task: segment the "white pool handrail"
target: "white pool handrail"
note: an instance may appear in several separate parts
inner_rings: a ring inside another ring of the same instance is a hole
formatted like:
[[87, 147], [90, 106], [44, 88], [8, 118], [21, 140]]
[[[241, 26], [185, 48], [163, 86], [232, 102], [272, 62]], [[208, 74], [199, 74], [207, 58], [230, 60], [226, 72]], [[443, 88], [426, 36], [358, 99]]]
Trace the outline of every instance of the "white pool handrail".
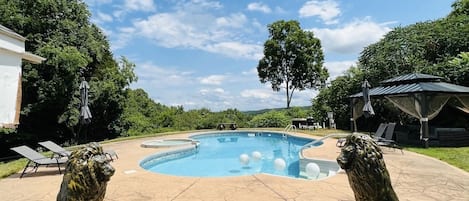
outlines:
[[291, 124], [290, 124], [286, 126], [284, 130], [286, 132], [288, 132], [292, 130], [296, 131], [296, 126]]
[[317, 143], [321, 142], [326, 139], [332, 137], [345, 137], [349, 135], [351, 135], [351, 133], [332, 133], [334, 134], [330, 134], [323, 137], [317, 140], [315, 140], [306, 144], [302, 147], [302, 150], [306, 148], [308, 148]]

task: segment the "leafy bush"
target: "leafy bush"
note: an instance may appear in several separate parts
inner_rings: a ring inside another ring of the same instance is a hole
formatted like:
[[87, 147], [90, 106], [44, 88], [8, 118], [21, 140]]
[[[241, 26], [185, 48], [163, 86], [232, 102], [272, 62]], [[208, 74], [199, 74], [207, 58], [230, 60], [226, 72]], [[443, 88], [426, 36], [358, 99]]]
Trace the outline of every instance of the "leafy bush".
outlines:
[[290, 118], [286, 116], [283, 112], [273, 111], [271, 111], [266, 113], [254, 116], [252, 120], [248, 122], [251, 127], [283, 127], [287, 126], [290, 122]]

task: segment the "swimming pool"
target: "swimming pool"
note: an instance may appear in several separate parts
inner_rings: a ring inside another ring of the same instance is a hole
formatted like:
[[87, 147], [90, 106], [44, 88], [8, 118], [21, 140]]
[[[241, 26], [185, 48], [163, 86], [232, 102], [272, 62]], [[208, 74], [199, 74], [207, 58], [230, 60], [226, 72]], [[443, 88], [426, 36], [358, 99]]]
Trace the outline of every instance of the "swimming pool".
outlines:
[[[200, 142], [197, 148], [191, 147], [169, 152], [160, 153], [147, 157], [140, 162], [141, 167], [147, 170], [158, 173], [165, 174], [183, 176], [206, 177], [218, 177], [231, 176], [250, 175], [260, 173], [264, 173], [298, 178], [300, 174], [299, 153], [302, 147], [308, 143], [313, 141], [313, 139], [297, 137], [275, 132], [241, 132], [221, 132], [191, 136], [191, 138]], [[322, 142], [317, 143], [319, 146]]]

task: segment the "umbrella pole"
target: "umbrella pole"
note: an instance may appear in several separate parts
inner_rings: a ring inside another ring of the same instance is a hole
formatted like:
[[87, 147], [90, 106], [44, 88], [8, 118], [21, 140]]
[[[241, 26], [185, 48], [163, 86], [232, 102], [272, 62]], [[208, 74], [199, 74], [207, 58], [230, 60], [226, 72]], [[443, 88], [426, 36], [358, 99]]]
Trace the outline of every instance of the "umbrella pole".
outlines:
[[78, 131], [75, 135], [74, 138], [74, 143], [79, 144], [80, 133], [82, 129], [82, 124], [80, 123], [79, 122]]

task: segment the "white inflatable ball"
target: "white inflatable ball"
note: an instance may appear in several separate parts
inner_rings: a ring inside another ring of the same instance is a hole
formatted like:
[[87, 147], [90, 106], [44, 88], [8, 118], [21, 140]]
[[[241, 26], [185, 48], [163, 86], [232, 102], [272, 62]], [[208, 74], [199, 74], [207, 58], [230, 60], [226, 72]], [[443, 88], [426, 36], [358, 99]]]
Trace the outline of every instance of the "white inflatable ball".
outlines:
[[274, 166], [277, 171], [283, 171], [285, 169], [286, 165], [286, 164], [285, 160], [281, 159], [282, 158], [278, 158], [274, 160]]
[[242, 165], [246, 165], [249, 164], [249, 156], [246, 154], [241, 154], [239, 158], [239, 160]]
[[320, 167], [315, 163], [311, 162], [307, 164], [305, 168], [305, 171], [308, 176], [312, 178], [316, 178], [318, 177], [320, 172]]
[[253, 151], [251, 155], [254, 161], [258, 161], [262, 158], [262, 154], [261, 153], [257, 151]]

